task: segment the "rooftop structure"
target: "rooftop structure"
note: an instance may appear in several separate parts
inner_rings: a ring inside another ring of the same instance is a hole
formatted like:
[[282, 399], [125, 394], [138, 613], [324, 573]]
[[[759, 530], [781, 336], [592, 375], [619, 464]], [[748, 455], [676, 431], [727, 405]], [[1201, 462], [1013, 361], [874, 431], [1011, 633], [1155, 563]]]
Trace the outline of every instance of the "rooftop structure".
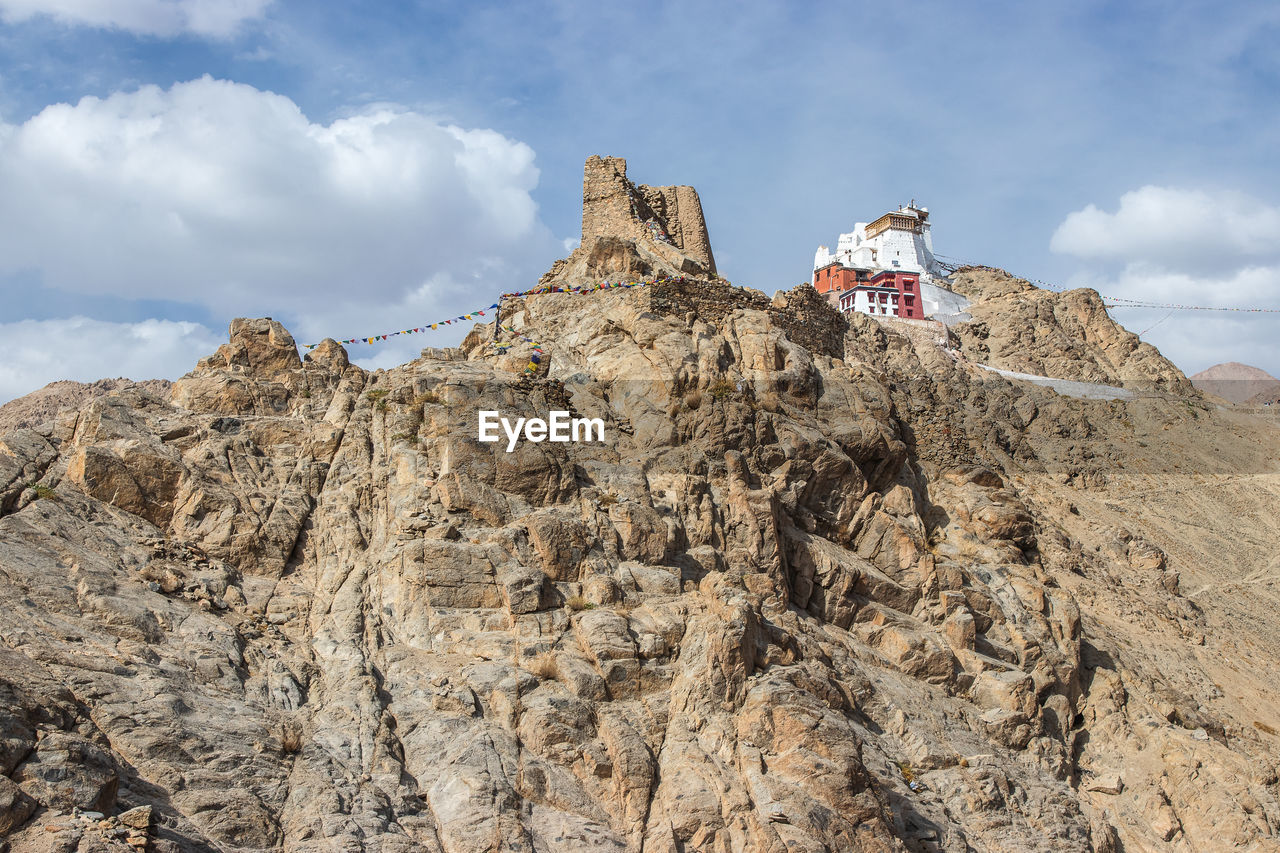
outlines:
[[917, 206], [914, 201], [884, 215], [869, 223], [857, 222], [853, 231], [839, 235], [836, 249], [833, 253], [827, 246], [820, 246], [815, 254], [814, 271], [834, 262], [846, 267], [872, 270], [889, 269], [918, 273], [927, 280], [942, 273], [933, 256], [928, 208]]

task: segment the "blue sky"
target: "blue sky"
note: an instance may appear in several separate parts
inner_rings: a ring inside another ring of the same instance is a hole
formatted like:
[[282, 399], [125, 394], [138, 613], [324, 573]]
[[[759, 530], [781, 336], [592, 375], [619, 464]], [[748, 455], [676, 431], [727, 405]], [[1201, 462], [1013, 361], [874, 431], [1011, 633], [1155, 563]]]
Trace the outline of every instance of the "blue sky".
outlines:
[[[591, 153], [625, 156], [637, 182], [694, 184], [702, 196], [721, 273], [768, 293], [807, 279], [814, 247], [912, 197], [931, 208], [938, 252], [1036, 278], [1163, 302], [1280, 307], [1280, 51], [1280, 8], [1274, 4], [952, 3], [349, 4], [272, 0], [0, 0], [0, 400], [59, 378], [178, 376], [218, 344], [234, 315], [270, 315], [287, 323], [300, 340], [361, 335], [422, 324], [488, 303], [487, 295], [530, 285], [578, 234], [582, 160]], [[1227, 359], [1250, 362], [1280, 376], [1279, 316], [1116, 311], [1117, 318], [1155, 343], [1189, 373]], [[377, 367], [400, 363], [445, 336], [400, 338], [352, 354]]]

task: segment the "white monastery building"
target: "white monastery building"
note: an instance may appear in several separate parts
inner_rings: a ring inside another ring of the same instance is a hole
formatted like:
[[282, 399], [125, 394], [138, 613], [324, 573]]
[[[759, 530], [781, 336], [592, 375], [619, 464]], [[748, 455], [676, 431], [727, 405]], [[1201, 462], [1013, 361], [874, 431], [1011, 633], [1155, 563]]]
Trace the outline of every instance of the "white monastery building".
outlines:
[[857, 222], [852, 232], [840, 234], [834, 253], [825, 245], [818, 247], [814, 259], [813, 285], [845, 311], [917, 319], [931, 315], [959, 313], [967, 306], [967, 300], [934, 282], [947, 274], [934, 257], [928, 208], [916, 205], [915, 200], [870, 222]]
[[911, 204], [900, 207], [898, 211], [887, 213], [870, 223], [857, 222], [852, 232], [840, 234], [835, 252], [831, 252], [827, 246], [820, 246], [815, 254], [814, 269], [819, 269], [837, 261], [844, 267], [878, 270], [893, 270], [920, 274], [923, 280], [931, 280], [935, 274], [941, 274], [934, 259], [928, 208], [917, 207], [913, 199]]

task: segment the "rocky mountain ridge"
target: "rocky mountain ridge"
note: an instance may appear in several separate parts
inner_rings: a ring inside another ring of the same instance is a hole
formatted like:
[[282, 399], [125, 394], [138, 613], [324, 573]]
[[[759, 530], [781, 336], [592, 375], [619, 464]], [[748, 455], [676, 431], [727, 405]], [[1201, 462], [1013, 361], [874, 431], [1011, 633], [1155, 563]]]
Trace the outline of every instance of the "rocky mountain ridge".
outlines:
[[61, 410], [71, 408], [80, 408], [92, 399], [113, 392], [137, 387], [162, 395], [166, 394], [172, 383], [167, 380], [144, 380], [137, 382], [122, 378], [114, 378], [85, 383], [68, 380], [56, 381], [24, 396], [0, 405], [0, 434], [11, 432], [19, 429], [35, 427], [53, 420]]
[[[137, 387], [92, 400], [46, 426], [0, 436], [0, 834], [12, 850], [569, 851], [1186, 851], [1280, 848], [1280, 703], [1267, 672], [1280, 661], [1273, 623], [1280, 489], [1273, 425], [1206, 405], [1178, 372], [1093, 312], [1088, 294], [1042, 294], [996, 274], [974, 279], [975, 325], [938, 338], [859, 315], [842, 317], [808, 286], [771, 297], [715, 279], [700, 261], [636, 233], [598, 236], [600, 264], [553, 269], [556, 282], [648, 266], [648, 287], [504, 300], [500, 349], [492, 325], [393, 370], [364, 371], [332, 340], [300, 357], [290, 333], [272, 320], [235, 320], [227, 343], [162, 395]], [[1041, 369], [1059, 369], [1052, 342], [1068, 336], [1084, 381], [1147, 382], [1131, 400], [1078, 400], [980, 368], [1015, 363], [1018, 336]], [[561, 409], [605, 423], [604, 442], [485, 444], [476, 435], [480, 410], [527, 417]], [[544, 350], [536, 375], [525, 372], [533, 341]]]
[[1042, 289], [1000, 270], [982, 267], [965, 267], [953, 274], [950, 286], [970, 299], [972, 320], [955, 327], [968, 358], [1005, 370], [1063, 379], [1188, 394], [1193, 387], [1184, 375], [1152, 346], [1111, 320], [1097, 291], [1085, 288], [1058, 293]]

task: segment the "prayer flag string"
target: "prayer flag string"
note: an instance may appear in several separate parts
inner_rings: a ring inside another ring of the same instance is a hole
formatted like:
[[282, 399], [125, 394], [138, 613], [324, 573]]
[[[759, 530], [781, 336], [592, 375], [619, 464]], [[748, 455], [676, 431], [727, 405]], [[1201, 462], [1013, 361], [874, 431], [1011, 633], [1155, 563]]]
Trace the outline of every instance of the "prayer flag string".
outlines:
[[[515, 329], [509, 326], [500, 326], [501, 329], [516, 336], [524, 342], [531, 344], [531, 356], [523, 371], [526, 375], [536, 373], [544, 355], [544, 350], [541, 343], [520, 333]], [[494, 342], [494, 346], [499, 354], [503, 354], [515, 344], [509, 343]]]
[[[654, 281], [640, 280], [624, 282], [612, 282], [606, 281], [595, 284], [577, 287], [571, 287], [544, 285], [527, 290], [503, 293], [499, 299], [519, 298], [527, 296], [563, 293], [578, 295], [605, 290], [634, 288], [661, 282], [676, 283], [687, 280], [682, 277], [673, 278], [660, 275]], [[372, 344], [398, 336], [422, 333], [485, 316], [486, 311], [500, 308], [500, 301], [483, 308], [451, 318], [411, 328], [369, 336], [362, 336], [337, 340], [341, 345], [360, 343]], [[302, 344], [306, 350], [314, 349], [318, 344]]]
[[[371, 344], [401, 335], [415, 334], [437, 329], [442, 326], [447, 326], [452, 324], [485, 316], [485, 311], [499, 308], [499, 303], [494, 303], [485, 309], [479, 309], [448, 319], [412, 328], [370, 336], [362, 336], [354, 338], [337, 340], [341, 344], [347, 344], [362, 343]], [[303, 344], [306, 350], [314, 349], [318, 344]]]
[[[1232, 306], [1206, 306], [1155, 302], [1157, 301], [1126, 298], [1100, 293], [1105, 308], [1139, 308], [1177, 310], [1214, 311], [1245, 313], [1280, 313], [1280, 308]], [[1062, 293], [1066, 290], [1063, 286], [1035, 278], [1028, 277], [1023, 280], [1055, 293]], [[958, 269], [970, 268], [996, 272], [1008, 272], [985, 265], [960, 263]]]
[[1252, 307], [1221, 307], [1158, 303], [1111, 296], [1103, 296], [1105, 307], [1110, 308], [1144, 308], [1177, 310], [1220, 311], [1249, 313], [1280, 313], [1280, 309], [1274, 308]]

